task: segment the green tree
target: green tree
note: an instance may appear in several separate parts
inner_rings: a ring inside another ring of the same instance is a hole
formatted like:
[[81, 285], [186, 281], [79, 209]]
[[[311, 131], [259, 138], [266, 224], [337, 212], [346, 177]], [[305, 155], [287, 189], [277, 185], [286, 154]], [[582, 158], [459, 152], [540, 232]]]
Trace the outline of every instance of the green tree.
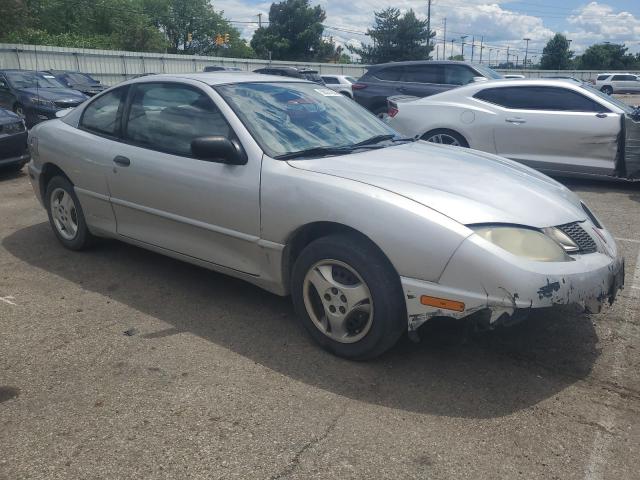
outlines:
[[392, 61], [415, 60], [429, 59], [434, 44], [427, 45], [427, 39], [434, 37], [436, 32], [429, 32], [426, 20], [419, 20], [411, 9], [402, 16], [399, 9], [391, 7], [375, 13], [374, 28], [368, 29], [367, 34], [373, 39], [373, 45], [366, 45], [361, 48], [347, 47], [350, 51], [359, 55], [364, 63], [382, 63]]
[[544, 47], [540, 62], [540, 68], [550, 70], [561, 70], [570, 68], [572, 63], [571, 59], [572, 59], [574, 52], [570, 51], [569, 46], [569, 42], [565, 36], [557, 32], [554, 37], [548, 41], [545, 47]]
[[451, 56], [447, 59], [449, 60], [460, 61], [464, 61], [464, 57], [460, 54], [456, 54], [458, 55]]
[[584, 53], [575, 60], [579, 68], [589, 70], [623, 70], [636, 68], [640, 68], [640, 62], [638, 58], [632, 54], [628, 53], [628, 48], [623, 44], [602, 43], [593, 45], [586, 49]]
[[323, 40], [322, 36], [324, 29], [323, 22], [327, 16], [321, 6], [310, 7], [309, 0], [285, 0], [279, 3], [273, 3], [270, 8], [269, 15], [269, 25], [257, 29], [251, 41], [251, 46], [259, 57], [268, 58], [271, 51], [271, 58], [277, 60], [311, 61], [315, 60], [322, 61], [333, 58], [335, 51], [334, 43]]

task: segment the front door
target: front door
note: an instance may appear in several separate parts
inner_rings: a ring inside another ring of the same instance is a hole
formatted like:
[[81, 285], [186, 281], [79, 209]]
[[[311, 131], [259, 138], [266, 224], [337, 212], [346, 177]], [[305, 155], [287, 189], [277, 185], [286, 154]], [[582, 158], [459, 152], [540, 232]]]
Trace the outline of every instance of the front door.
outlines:
[[117, 222], [117, 231], [120, 235], [175, 252], [250, 274], [257, 274], [260, 254], [257, 242], [259, 235], [259, 202], [260, 158], [249, 158], [246, 165], [231, 165], [200, 160], [192, 157], [190, 145], [193, 138], [216, 135], [234, 138], [234, 133], [213, 100], [203, 91], [191, 85], [171, 82], [155, 82], [132, 85], [122, 127], [123, 142], [113, 152], [113, 167], [109, 179], [111, 198]]

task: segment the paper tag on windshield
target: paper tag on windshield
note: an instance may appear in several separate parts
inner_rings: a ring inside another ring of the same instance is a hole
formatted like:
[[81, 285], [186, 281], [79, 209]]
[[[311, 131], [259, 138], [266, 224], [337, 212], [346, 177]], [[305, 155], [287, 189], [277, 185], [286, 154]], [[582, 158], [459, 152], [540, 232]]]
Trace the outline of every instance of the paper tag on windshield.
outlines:
[[324, 96], [341, 96], [341, 94], [332, 90], [324, 88], [320, 88], [318, 89], [313, 89], [317, 92], [323, 95]]
[[44, 78], [47, 78], [54, 79], [55, 77], [51, 75], [43, 75]]

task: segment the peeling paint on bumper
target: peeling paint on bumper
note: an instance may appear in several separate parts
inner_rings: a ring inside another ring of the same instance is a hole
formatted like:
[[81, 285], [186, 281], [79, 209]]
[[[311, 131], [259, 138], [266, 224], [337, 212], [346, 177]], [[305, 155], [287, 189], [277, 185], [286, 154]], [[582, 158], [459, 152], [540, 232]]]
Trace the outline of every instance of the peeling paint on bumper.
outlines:
[[[465, 241], [451, 259], [439, 281], [435, 283], [405, 277], [401, 278], [407, 306], [409, 332], [413, 331], [431, 318], [440, 316], [462, 318], [483, 310], [489, 312], [489, 324], [508, 320], [524, 310], [562, 306], [575, 306], [584, 312], [599, 313], [605, 302], [612, 303], [624, 280], [624, 259], [618, 255], [614, 240], [606, 230], [600, 230], [601, 238], [593, 234], [598, 246], [598, 252], [584, 255], [576, 255], [571, 262], [538, 262], [516, 257], [474, 235]], [[458, 312], [422, 305], [419, 298], [424, 295], [464, 302], [465, 310]], [[586, 222], [584, 226], [594, 227]]]

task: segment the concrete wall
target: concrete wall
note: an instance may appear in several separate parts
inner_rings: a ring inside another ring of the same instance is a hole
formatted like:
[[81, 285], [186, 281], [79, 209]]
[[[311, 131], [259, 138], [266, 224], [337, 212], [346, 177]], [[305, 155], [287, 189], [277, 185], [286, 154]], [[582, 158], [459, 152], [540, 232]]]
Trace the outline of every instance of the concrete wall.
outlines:
[[[183, 73], [201, 71], [208, 65], [224, 65], [237, 67], [249, 72], [270, 63], [265, 60], [182, 55], [71, 48], [0, 43], [0, 68], [14, 68], [38, 70], [53, 69], [76, 70], [88, 73], [106, 85], [113, 85], [137, 74], [146, 73]], [[324, 63], [272, 61], [271, 65], [281, 65], [314, 68], [323, 73], [346, 74], [357, 78], [365, 72], [362, 64], [332, 64]], [[599, 71], [498, 70], [504, 73], [522, 74], [531, 78], [558, 75], [571, 76], [584, 80], [593, 80]]]

